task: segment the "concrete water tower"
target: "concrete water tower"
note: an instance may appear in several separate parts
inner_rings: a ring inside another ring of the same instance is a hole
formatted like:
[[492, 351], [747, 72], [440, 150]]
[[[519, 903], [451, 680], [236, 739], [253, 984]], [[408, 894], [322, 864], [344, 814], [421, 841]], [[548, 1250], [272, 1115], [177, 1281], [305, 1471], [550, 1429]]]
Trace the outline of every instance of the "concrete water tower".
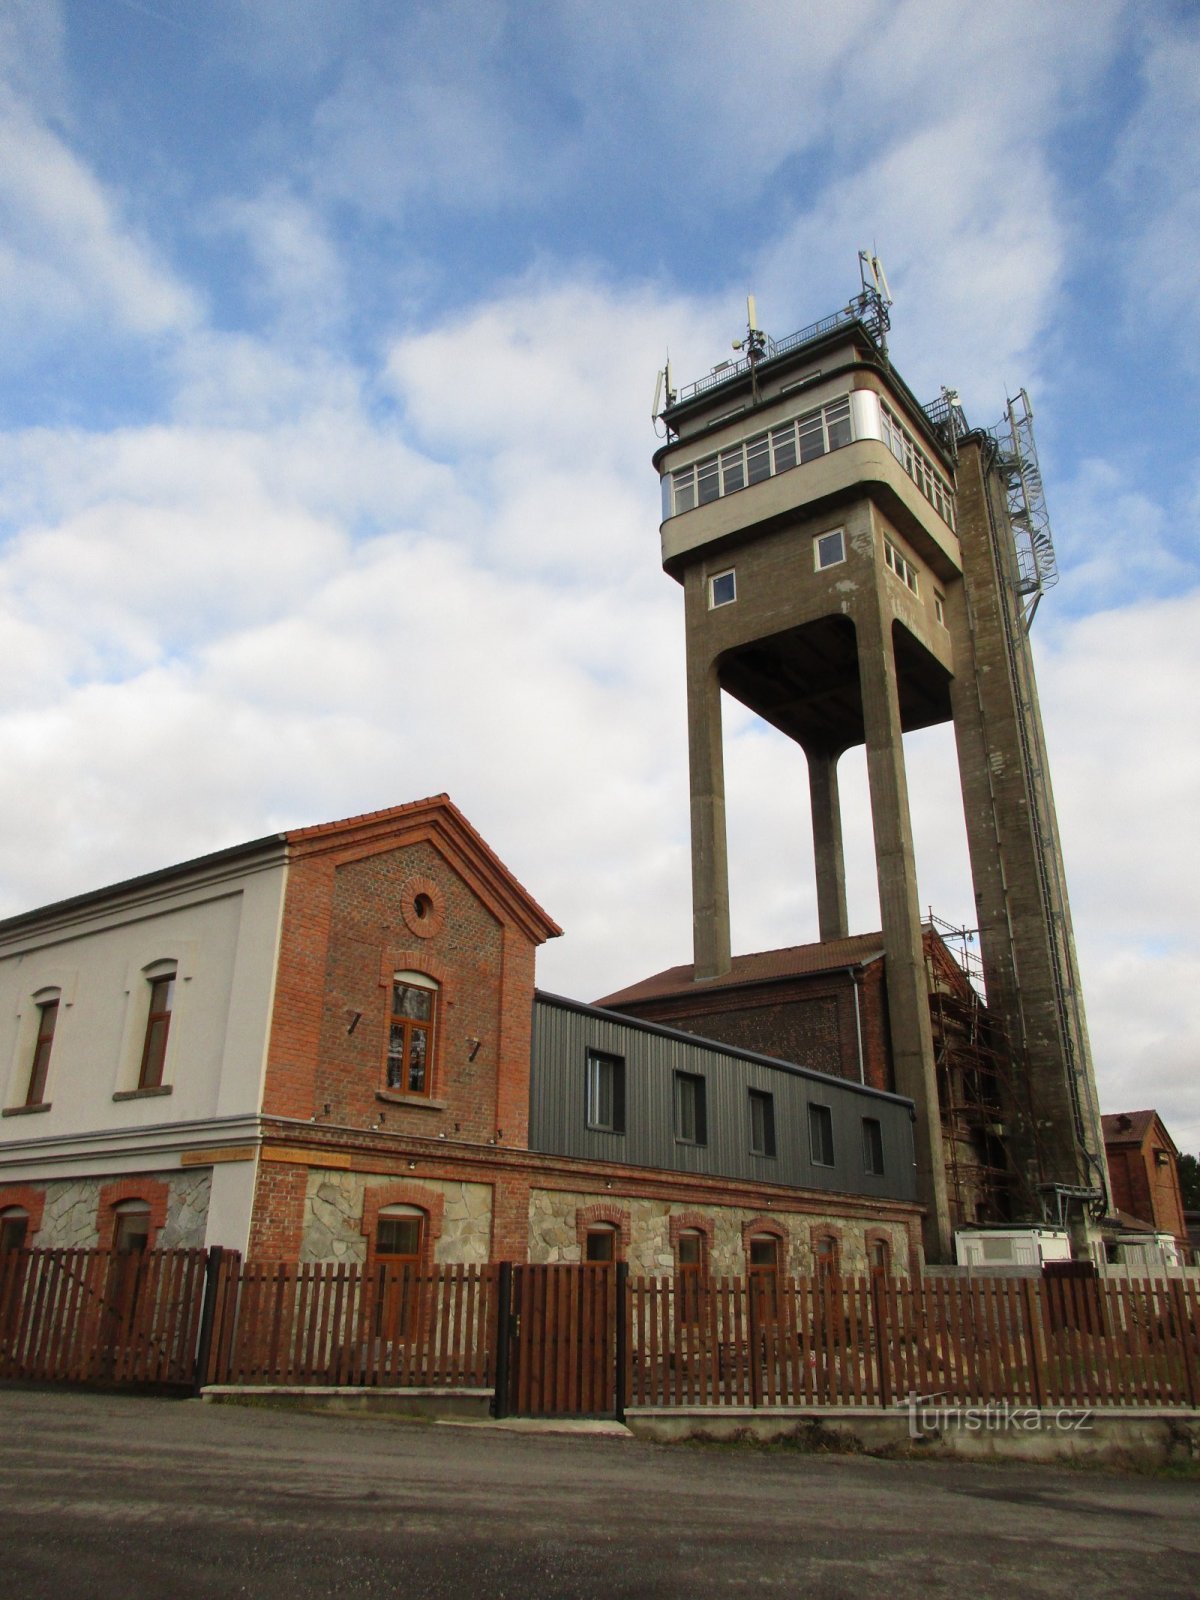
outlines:
[[926, 1250], [932, 1260], [951, 1258], [950, 1219], [903, 743], [905, 731], [954, 721], [989, 1006], [1003, 1017], [1014, 1052], [1003, 1134], [1024, 1210], [1103, 1202], [1106, 1182], [1099, 1119], [1027, 635], [1028, 620], [1053, 570], [1026, 407], [1010, 405], [1005, 437], [970, 431], [952, 395], [927, 413], [892, 367], [887, 352], [889, 296], [876, 260], [863, 255], [862, 292], [843, 310], [777, 343], [758, 328], [752, 299], [741, 357], [677, 393], [666, 384], [665, 442], [654, 456], [663, 491], [662, 561], [684, 590], [689, 735], [695, 982], [719, 981], [731, 963], [721, 704], [723, 690], [801, 746], [808, 761], [820, 941], [843, 939], [848, 928], [837, 772], [844, 751], [865, 744], [884, 947], [894, 1088], [917, 1102], [918, 1191], [927, 1209]]

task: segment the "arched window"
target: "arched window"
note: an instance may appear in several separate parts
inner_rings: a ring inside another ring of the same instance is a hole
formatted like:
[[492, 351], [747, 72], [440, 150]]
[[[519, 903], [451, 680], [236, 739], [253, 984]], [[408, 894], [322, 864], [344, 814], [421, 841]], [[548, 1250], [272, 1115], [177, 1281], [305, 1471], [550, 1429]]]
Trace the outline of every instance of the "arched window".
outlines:
[[148, 1248], [152, 1225], [151, 1208], [148, 1202], [140, 1199], [129, 1199], [118, 1202], [113, 1209], [114, 1225], [113, 1229], [112, 1248], [122, 1255], [142, 1253]]
[[773, 1234], [760, 1233], [750, 1235], [747, 1245], [749, 1288], [754, 1307], [759, 1313], [773, 1317], [777, 1313], [781, 1246], [781, 1240]]
[[618, 1235], [617, 1228], [612, 1223], [597, 1222], [588, 1226], [585, 1242], [585, 1260], [590, 1263], [611, 1264], [616, 1261], [618, 1253], [617, 1247]]
[[29, 1229], [29, 1213], [22, 1207], [13, 1206], [0, 1211], [0, 1254], [13, 1250], [21, 1249], [25, 1246]]
[[407, 1205], [392, 1205], [381, 1209], [377, 1217], [375, 1252], [377, 1262], [393, 1267], [419, 1266], [424, 1242], [425, 1214], [416, 1207]]
[[817, 1275], [837, 1275], [839, 1268], [839, 1251], [837, 1238], [830, 1234], [823, 1233], [816, 1236], [813, 1242], [814, 1263]]
[[891, 1254], [888, 1242], [882, 1238], [876, 1237], [869, 1240], [869, 1264], [872, 1275], [882, 1277], [889, 1277], [891, 1273]]
[[165, 970], [152, 970], [146, 974], [150, 990], [146, 1028], [143, 1045], [138, 1087], [143, 1089], [160, 1088], [163, 1084], [164, 1066], [175, 992], [176, 970], [171, 967]]
[[438, 991], [437, 983], [424, 974], [413, 971], [402, 971], [394, 974], [386, 1074], [386, 1088], [400, 1093], [427, 1096], [431, 1094]]
[[687, 1322], [697, 1322], [700, 1315], [701, 1288], [706, 1276], [705, 1246], [707, 1241], [699, 1229], [682, 1229], [678, 1234], [675, 1247], [677, 1284], [677, 1305], [679, 1320]]

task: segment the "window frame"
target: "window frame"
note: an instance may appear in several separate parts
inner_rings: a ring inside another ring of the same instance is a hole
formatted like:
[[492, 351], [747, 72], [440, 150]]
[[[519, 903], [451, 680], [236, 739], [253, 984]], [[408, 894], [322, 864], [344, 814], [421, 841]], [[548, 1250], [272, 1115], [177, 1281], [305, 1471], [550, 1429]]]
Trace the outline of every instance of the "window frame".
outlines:
[[[618, 1225], [605, 1221], [595, 1221], [587, 1225], [582, 1256], [583, 1264], [590, 1265], [614, 1267], [620, 1258], [621, 1233]], [[592, 1254], [594, 1240], [598, 1248], [602, 1241], [607, 1247], [607, 1253]]]
[[[813, 540], [814, 571], [824, 571], [846, 562], [845, 528], [840, 526], [814, 535]], [[822, 559], [822, 547], [827, 541], [836, 538], [838, 554], [829, 560]]]
[[[22, 1205], [9, 1205], [0, 1210], [0, 1255], [15, 1250], [27, 1248], [27, 1241], [30, 1233], [31, 1215]], [[20, 1224], [20, 1237], [13, 1239], [16, 1224]]]
[[834, 1135], [832, 1106], [814, 1101], [808, 1104], [809, 1157], [812, 1165], [828, 1169], [836, 1168], [836, 1146]]
[[[678, 1069], [673, 1072], [673, 1114], [675, 1142], [698, 1148], [708, 1146], [706, 1079], [703, 1075]], [[691, 1133], [683, 1131], [688, 1124], [691, 1128]]]
[[[144, 1254], [151, 1249], [156, 1231], [152, 1207], [149, 1201], [136, 1197], [128, 1197], [115, 1203], [112, 1209], [113, 1224], [111, 1249], [118, 1255]], [[128, 1226], [132, 1222], [144, 1223], [144, 1229]]]
[[[777, 1155], [774, 1101], [774, 1094], [770, 1091], [754, 1087], [748, 1087], [747, 1098], [749, 1121], [749, 1151], [751, 1155], [763, 1159], [775, 1159]], [[761, 1117], [756, 1120], [756, 1106], [761, 1112]], [[761, 1122], [761, 1139], [759, 1133], [757, 1122]]]
[[863, 1171], [866, 1175], [881, 1177], [886, 1175], [885, 1157], [882, 1122], [879, 1118], [864, 1116], [861, 1118], [862, 1132]]
[[[417, 969], [397, 969], [391, 974], [382, 1085], [387, 1093], [428, 1101], [433, 1094], [435, 1052], [439, 1020], [441, 987], [435, 979]], [[396, 1009], [398, 990], [423, 993], [429, 996], [429, 1017], [411, 1016]], [[417, 1088], [412, 1087], [413, 1063], [411, 1056], [413, 1041], [418, 1037], [423, 1039], [422, 1084]], [[399, 1062], [398, 1082], [392, 1082], [394, 1062]], [[399, 1047], [395, 1040], [399, 1029]]]
[[915, 596], [919, 595], [919, 576], [916, 568], [893, 541], [885, 536], [884, 541], [885, 562], [890, 572]]
[[781, 423], [720, 450], [694, 460], [663, 477], [663, 521], [735, 493], [855, 442], [854, 417], [849, 389]]
[[38, 1003], [38, 1028], [31, 1061], [28, 1085], [24, 1103], [26, 1107], [46, 1105], [45, 1091], [60, 1008], [61, 995], [53, 995]]
[[[584, 1100], [585, 1126], [588, 1130], [618, 1136], [625, 1134], [625, 1058], [610, 1052], [588, 1046], [585, 1051]], [[610, 1080], [608, 1096], [610, 1103], [610, 1114], [606, 1121], [602, 1115], [604, 1096], [603, 1085], [604, 1069], [608, 1069]]]
[[[718, 573], [712, 574], [708, 580], [709, 610], [718, 609], [737, 602], [736, 568], [727, 568]], [[729, 580], [730, 592], [726, 598], [718, 598], [717, 585]]]
[[[175, 1003], [175, 991], [178, 979], [178, 966], [172, 965], [166, 970], [145, 972], [145, 978], [150, 990], [137, 1085], [138, 1090], [165, 1088], [165, 1067]], [[161, 998], [158, 991], [165, 985], [165, 1004], [156, 1007], [156, 998]]]

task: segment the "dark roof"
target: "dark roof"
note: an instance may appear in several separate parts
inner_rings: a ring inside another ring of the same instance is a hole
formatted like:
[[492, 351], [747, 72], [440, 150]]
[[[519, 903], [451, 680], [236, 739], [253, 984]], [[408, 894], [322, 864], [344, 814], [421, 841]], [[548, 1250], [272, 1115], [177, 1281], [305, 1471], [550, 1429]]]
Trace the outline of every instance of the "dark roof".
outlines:
[[730, 1058], [754, 1063], [813, 1080], [832, 1083], [859, 1093], [906, 1106], [915, 1114], [914, 1101], [909, 1097], [784, 1059], [644, 1019], [535, 988], [535, 1003], [571, 1011], [641, 1033], [674, 1040], [693, 1049], [701, 1049]]
[[734, 957], [729, 971], [717, 978], [695, 980], [693, 963], [672, 967], [594, 1002], [599, 1006], [619, 1010], [622, 1005], [654, 999], [721, 991], [728, 988], [782, 980], [864, 966], [883, 957], [883, 934], [874, 932], [836, 940], [813, 943]]

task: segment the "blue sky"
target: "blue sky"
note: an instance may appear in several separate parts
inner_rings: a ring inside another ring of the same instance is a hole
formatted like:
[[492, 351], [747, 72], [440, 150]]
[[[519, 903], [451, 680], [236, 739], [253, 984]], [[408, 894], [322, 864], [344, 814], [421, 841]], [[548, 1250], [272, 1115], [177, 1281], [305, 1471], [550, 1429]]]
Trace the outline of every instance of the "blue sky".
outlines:
[[[446, 789], [567, 931], [540, 959], [543, 985], [588, 998], [691, 955], [680, 594], [659, 568], [650, 398], [666, 350], [684, 381], [725, 357], [752, 289], [765, 327], [779, 337], [844, 304], [857, 285], [856, 250], [877, 246], [895, 293], [892, 355], [919, 396], [956, 385], [973, 423], [991, 423], [1021, 385], [1031, 396], [1061, 574], [1033, 630], [1094, 1049], [1105, 1110], [1158, 1106], [1183, 1148], [1200, 1148], [1200, 853], [1197, 849], [1200, 487], [1194, 394], [1200, 363], [1200, 12], [1194, 4], [1021, 3], [998, 9], [948, 0], [615, 4], [306, 0], [8, 0], [0, 16], [0, 630], [0, 912], [10, 912], [273, 829], [331, 819]], [[733, 706], [727, 720], [735, 945], [749, 951], [816, 936], [802, 756]], [[951, 737], [944, 728], [911, 739], [910, 773], [923, 901], [956, 923], [972, 915]], [[862, 763], [852, 752], [844, 773], [853, 925], [877, 926]]]

